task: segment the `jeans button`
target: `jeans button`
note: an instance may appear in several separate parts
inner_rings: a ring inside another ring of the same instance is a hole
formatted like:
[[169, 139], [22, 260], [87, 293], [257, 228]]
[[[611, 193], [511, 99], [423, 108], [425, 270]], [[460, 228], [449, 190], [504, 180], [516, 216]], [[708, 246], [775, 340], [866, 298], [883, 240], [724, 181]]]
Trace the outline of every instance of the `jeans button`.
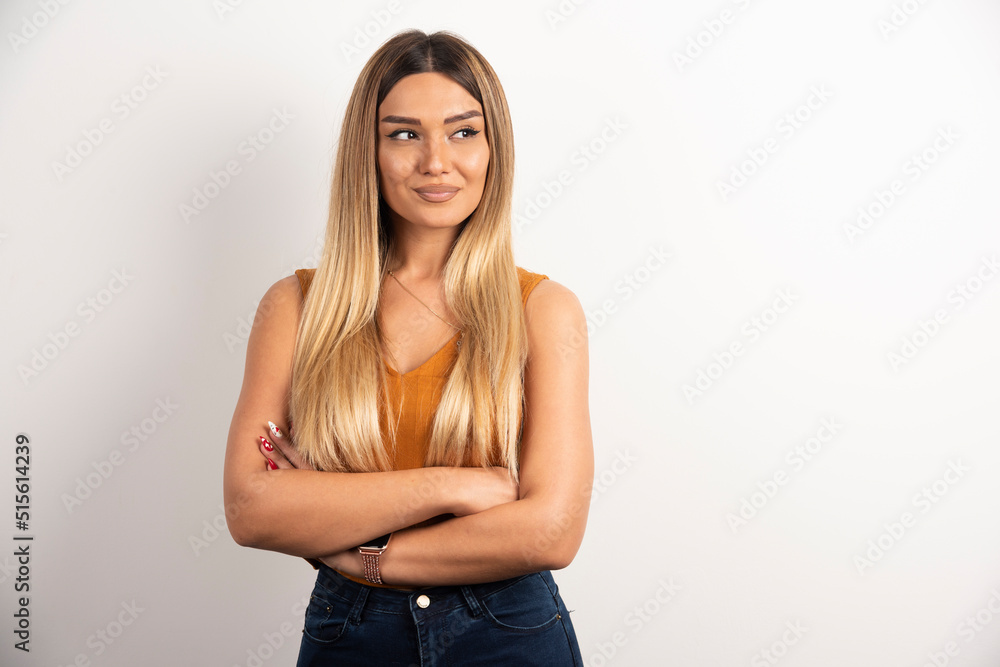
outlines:
[[416, 603], [420, 608], [425, 609], [429, 606], [430, 602], [430, 598], [426, 595], [421, 595], [416, 599]]

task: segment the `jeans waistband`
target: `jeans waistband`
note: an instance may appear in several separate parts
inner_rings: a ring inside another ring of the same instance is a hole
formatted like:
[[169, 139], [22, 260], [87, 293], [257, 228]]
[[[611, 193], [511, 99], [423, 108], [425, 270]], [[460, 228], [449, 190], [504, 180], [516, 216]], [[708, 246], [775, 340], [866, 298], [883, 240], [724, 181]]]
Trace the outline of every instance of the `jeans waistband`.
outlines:
[[[324, 564], [320, 564], [316, 581], [331, 593], [353, 604], [352, 618], [356, 623], [362, 610], [367, 607], [389, 613], [400, 613], [410, 609], [412, 602], [417, 600], [420, 596], [428, 596], [436, 611], [447, 611], [459, 606], [467, 606], [474, 617], [483, 614], [478, 601], [484, 597], [501, 590], [530, 575], [528, 574], [493, 582], [456, 586], [437, 586], [421, 588], [412, 590], [385, 588], [364, 585], [347, 578]], [[550, 571], [538, 572], [551, 590], [555, 590]]]

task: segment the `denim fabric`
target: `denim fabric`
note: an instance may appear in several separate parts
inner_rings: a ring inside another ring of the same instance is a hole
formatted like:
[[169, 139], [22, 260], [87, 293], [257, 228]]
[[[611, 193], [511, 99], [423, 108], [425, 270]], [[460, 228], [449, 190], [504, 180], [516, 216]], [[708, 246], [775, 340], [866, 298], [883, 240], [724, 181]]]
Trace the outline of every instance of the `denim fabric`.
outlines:
[[546, 571], [484, 584], [433, 587], [412, 591], [371, 587], [348, 580], [327, 566], [321, 565], [306, 614], [297, 667], [366, 665], [420, 667], [483, 665], [504, 665], [560, 667], [581, 667], [583, 663], [571, 620], [550, 572]]

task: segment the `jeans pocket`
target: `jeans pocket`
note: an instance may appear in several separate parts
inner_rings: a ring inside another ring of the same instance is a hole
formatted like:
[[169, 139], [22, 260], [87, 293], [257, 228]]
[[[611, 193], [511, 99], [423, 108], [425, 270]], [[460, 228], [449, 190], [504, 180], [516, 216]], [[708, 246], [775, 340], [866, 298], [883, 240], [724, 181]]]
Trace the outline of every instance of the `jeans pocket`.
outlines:
[[533, 573], [519, 578], [510, 585], [483, 597], [479, 602], [484, 610], [485, 615], [496, 627], [515, 632], [537, 632], [553, 626], [561, 617], [557, 602], [552, 592], [538, 573]]
[[348, 624], [348, 618], [351, 608], [351, 604], [339, 597], [330, 593], [326, 588], [317, 583], [315, 586], [305, 613], [304, 634], [313, 641], [322, 644], [329, 644], [338, 641], [345, 634]]

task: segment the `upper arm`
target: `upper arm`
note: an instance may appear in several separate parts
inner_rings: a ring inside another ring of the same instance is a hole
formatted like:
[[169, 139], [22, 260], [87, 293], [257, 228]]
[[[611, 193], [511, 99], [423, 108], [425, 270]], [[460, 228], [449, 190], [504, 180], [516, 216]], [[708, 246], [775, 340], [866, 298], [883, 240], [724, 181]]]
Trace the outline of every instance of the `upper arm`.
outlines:
[[293, 275], [278, 281], [267, 290], [258, 307], [248, 340], [244, 378], [230, 427], [226, 451], [224, 477], [224, 495], [231, 532], [239, 532], [239, 516], [247, 513], [229, 511], [242, 507], [252, 500], [249, 496], [254, 474], [262, 476], [265, 472], [264, 462], [258, 449], [258, 436], [267, 434], [267, 420], [287, 424], [288, 406], [291, 384], [292, 360], [303, 300], [297, 277]]
[[562, 285], [550, 280], [542, 280], [530, 294], [525, 311], [529, 352], [525, 373], [525, 408], [519, 465], [521, 498], [538, 497], [551, 511], [552, 519], [560, 528], [569, 560], [574, 555], [583, 536], [591, 494], [594, 467], [592, 437], [589, 412], [589, 367], [586, 322], [583, 308], [574, 293]]

